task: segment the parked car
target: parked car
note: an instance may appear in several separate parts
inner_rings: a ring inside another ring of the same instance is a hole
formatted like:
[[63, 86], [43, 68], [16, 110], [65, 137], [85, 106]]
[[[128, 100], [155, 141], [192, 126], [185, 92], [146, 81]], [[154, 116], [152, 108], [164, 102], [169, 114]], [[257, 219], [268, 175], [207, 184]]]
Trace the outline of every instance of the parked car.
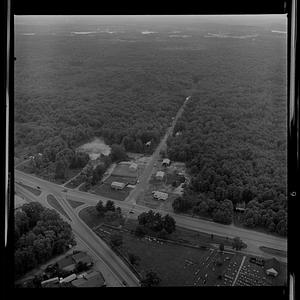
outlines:
[[37, 185], [37, 189], [40, 189], [39, 185], [38, 187]]

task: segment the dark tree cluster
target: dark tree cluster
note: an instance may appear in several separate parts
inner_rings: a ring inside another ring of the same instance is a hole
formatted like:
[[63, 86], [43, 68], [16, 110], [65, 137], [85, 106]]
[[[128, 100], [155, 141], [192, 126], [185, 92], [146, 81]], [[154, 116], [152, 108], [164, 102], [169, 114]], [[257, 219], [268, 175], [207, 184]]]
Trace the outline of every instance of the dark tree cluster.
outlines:
[[[191, 178], [183, 196], [178, 198], [174, 201], [173, 206], [175, 212], [186, 212], [198, 215], [210, 217], [217, 222], [228, 224], [232, 221], [233, 211], [237, 204], [245, 203], [246, 211], [242, 220], [246, 226], [253, 228], [257, 226], [266, 228], [269, 232], [275, 232], [285, 236], [287, 231], [286, 222], [286, 153], [284, 101], [275, 100], [269, 103], [254, 95], [250, 100], [236, 96], [229, 101], [220, 96], [213, 98], [200, 97], [200, 93], [196, 93], [190, 101], [178, 123], [178, 128], [181, 132], [180, 136], [171, 136], [168, 140], [168, 157], [172, 160], [185, 162]], [[264, 109], [267, 102], [269, 107], [268, 112]]]
[[120, 207], [115, 207], [114, 201], [108, 200], [104, 206], [103, 203], [101, 200], [99, 200], [96, 206], [96, 210], [99, 216], [104, 217], [105, 221], [109, 222], [110, 223], [116, 221], [117, 221], [122, 225], [124, 222], [124, 218]]
[[70, 225], [61, 219], [60, 215], [55, 211], [44, 207], [39, 203], [37, 201], [22, 205], [21, 210], [16, 211], [15, 216], [15, 274], [16, 278], [21, 276], [38, 265], [45, 262], [51, 258], [66, 251], [69, 245], [75, 245], [73, 233]]
[[139, 215], [138, 217], [138, 221], [139, 225], [136, 228], [135, 233], [136, 235], [141, 237], [145, 235], [146, 234], [153, 234], [153, 233], [157, 235], [157, 237], [164, 238], [169, 234], [170, 234], [176, 230], [176, 224], [175, 219], [168, 215], [168, 214], [163, 217], [162, 217], [160, 213], [155, 213], [151, 210], [147, 211], [149, 212], [144, 212]]

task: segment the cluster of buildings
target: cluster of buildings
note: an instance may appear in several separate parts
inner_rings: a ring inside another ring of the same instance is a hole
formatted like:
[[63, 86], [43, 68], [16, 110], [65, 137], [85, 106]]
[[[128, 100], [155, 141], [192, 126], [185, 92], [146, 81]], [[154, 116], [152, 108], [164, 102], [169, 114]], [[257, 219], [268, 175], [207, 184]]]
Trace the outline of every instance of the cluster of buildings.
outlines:
[[104, 287], [105, 285], [105, 281], [102, 275], [99, 271], [91, 270], [82, 273], [77, 275], [74, 273], [64, 278], [55, 277], [41, 282], [42, 287], [58, 287], [61, 285], [66, 285], [66, 284], [71, 287]]
[[84, 252], [78, 252], [71, 255], [67, 256], [60, 260], [55, 264], [59, 270], [62, 270], [68, 272], [73, 272], [73, 273], [64, 278], [55, 277], [45, 280], [41, 282], [42, 287], [58, 287], [62, 285], [67, 285], [71, 287], [100, 287], [105, 286], [105, 280], [103, 276], [100, 271], [90, 270], [86, 271], [76, 275], [76, 268], [79, 262], [86, 265], [89, 269], [93, 264], [91, 257]]

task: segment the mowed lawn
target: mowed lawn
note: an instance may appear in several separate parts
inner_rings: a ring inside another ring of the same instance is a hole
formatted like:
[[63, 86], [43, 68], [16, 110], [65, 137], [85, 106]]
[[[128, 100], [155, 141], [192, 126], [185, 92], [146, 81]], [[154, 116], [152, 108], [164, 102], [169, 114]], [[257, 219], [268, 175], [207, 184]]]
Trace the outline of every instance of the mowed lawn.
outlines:
[[154, 241], [150, 241], [143, 239], [138, 239], [134, 236], [130, 234], [123, 234], [123, 247], [128, 253], [132, 253], [140, 257], [140, 261], [136, 269], [140, 272], [142, 276], [151, 270], [157, 273], [161, 280], [160, 286], [189, 286], [200, 285], [197, 281], [197, 273], [195, 276], [195, 269], [187, 267], [187, 261], [191, 261], [198, 265], [210, 255], [210, 251], [197, 249], [183, 246], [168, 244], [169, 243], [160, 244]]
[[88, 191], [94, 193], [96, 193], [95, 194], [109, 198], [116, 200], [122, 201], [126, 199], [132, 189], [127, 187], [126, 187], [121, 190], [115, 190], [111, 188], [110, 184], [103, 183], [105, 184], [100, 184], [93, 187]]

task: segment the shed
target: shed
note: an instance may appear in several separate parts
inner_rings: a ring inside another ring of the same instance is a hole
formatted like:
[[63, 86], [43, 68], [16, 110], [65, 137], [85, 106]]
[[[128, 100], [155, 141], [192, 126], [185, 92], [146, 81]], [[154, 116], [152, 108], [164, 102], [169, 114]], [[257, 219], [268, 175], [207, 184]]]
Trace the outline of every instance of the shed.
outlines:
[[165, 166], [169, 166], [171, 162], [170, 159], [166, 158], [164, 160], [163, 158], [162, 165]]
[[60, 283], [66, 282], [70, 282], [76, 279], [77, 278], [76, 273], [75, 275], [74, 273], [66, 277], [61, 280], [60, 279]]
[[135, 163], [133, 163], [129, 166], [129, 170], [132, 171], [136, 171], [138, 167], [139, 166]]
[[151, 141], [149, 141], [145, 144], [148, 148], [151, 144]]
[[118, 190], [122, 190], [125, 186], [125, 183], [119, 182], [118, 182], [115, 181], [111, 183], [111, 188]]
[[278, 272], [273, 268], [269, 268], [271, 269], [266, 270], [266, 274], [270, 276], [276, 277], [278, 274]]
[[55, 283], [59, 282], [59, 278], [57, 277], [53, 277], [55, 278], [51, 278], [47, 280], [41, 282], [42, 287], [43, 286], [50, 283]]
[[164, 178], [165, 174], [165, 172], [161, 171], [157, 171], [156, 176], [155, 174], [156, 179], [162, 180]]

